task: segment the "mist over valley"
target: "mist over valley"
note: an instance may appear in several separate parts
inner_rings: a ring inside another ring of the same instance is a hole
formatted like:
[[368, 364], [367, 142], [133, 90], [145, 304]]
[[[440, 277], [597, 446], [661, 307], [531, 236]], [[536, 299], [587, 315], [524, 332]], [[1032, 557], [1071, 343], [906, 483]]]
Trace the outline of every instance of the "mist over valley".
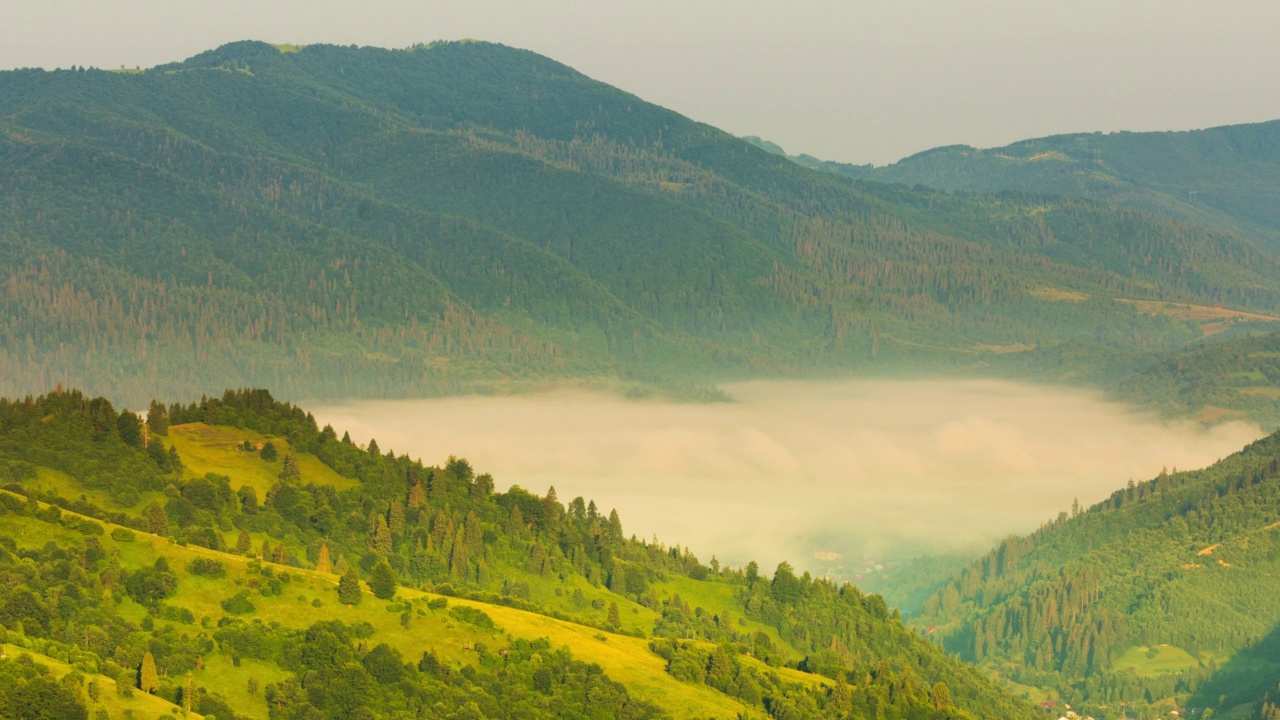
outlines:
[[734, 402], [700, 404], [624, 398], [611, 394], [569, 390], [505, 397], [474, 396], [313, 406], [318, 422], [349, 430], [354, 440], [439, 463], [452, 453], [466, 458], [480, 471], [492, 473], [500, 489], [515, 484], [541, 494], [553, 485], [563, 503], [578, 495], [621, 512], [626, 533], [690, 547], [702, 560], [741, 565], [752, 559], [769, 568], [785, 558], [800, 568], [849, 578], [872, 562], [900, 561], [919, 554], [962, 551], [976, 555], [1007, 534], [1028, 532], [1073, 504], [1092, 505], [1131, 480], [1148, 480], [1165, 468], [1203, 468], [1263, 434], [1255, 425], [1239, 421], [1207, 428], [1189, 421], [1168, 422], [1128, 406], [1103, 400], [1098, 393], [1004, 381], [877, 381], [755, 382], [724, 386]]

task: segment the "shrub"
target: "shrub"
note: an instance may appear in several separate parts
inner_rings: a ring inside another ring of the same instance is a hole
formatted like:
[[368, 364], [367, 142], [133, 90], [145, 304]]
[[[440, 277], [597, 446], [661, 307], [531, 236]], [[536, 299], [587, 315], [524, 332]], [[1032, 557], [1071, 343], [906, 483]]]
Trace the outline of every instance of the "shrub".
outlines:
[[220, 606], [228, 613], [234, 615], [239, 615], [248, 614], [253, 612], [257, 609], [250, 600], [246, 591], [242, 591], [222, 602]]
[[223, 563], [217, 559], [200, 557], [188, 562], [187, 569], [189, 573], [206, 577], [219, 578], [226, 575], [226, 569]]

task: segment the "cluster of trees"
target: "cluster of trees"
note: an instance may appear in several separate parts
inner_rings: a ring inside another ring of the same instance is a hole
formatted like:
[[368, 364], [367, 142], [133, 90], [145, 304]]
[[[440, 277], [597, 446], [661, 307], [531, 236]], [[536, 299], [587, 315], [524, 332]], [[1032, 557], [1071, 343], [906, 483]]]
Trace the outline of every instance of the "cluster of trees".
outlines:
[[361, 640], [372, 635], [372, 628], [348, 626], [337, 622], [318, 623], [304, 630], [290, 631], [234, 621], [221, 628], [217, 635], [244, 656], [269, 661], [293, 673], [289, 679], [264, 686], [263, 695], [271, 709], [271, 720], [376, 717], [436, 717], [451, 720], [477, 720], [490, 717], [562, 717], [641, 720], [663, 716], [656, 707], [630, 697], [625, 687], [605, 676], [599, 666], [575, 661], [566, 649], [553, 649], [547, 641], [514, 640], [505, 648], [476, 647], [476, 661], [456, 671], [428, 650], [414, 663], [383, 642], [367, 647]]

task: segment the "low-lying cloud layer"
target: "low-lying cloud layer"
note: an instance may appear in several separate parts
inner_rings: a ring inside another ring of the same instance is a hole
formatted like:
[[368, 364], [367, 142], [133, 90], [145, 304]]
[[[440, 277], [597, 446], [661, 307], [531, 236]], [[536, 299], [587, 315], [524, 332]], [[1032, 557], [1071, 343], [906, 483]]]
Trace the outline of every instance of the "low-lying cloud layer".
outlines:
[[566, 391], [533, 396], [371, 402], [319, 408], [315, 416], [364, 443], [375, 436], [380, 446], [437, 463], [454, 453], [495, 476], [499, 489], [517, 484], [539, 493], [554, 485], [562, 502], [579, 495], [620, 511], [626, 532], [689, 546], [705, 561], [714, 553], [735, 566], [756, 558], [765, 568], [785, 558], [800, 567], [827, 568], [846, 563], [850, 572], [867, 559], [887, 559], [927, 551], [977, 547], [1009, 534], [1029, 531], [1078, 500], [1091, 505], [1132, 479], [1148, 479], [1164, 468], [1205, 467], [1262, 435], [1257, 427], [1236, 422], [1207, 430], [1190, 423], [1167, 423], [1087, 392], [996, 381], [852, 381], [835, 383], [757, 382], [727, 387], [738, 402], [705, 405], [626, 400], [608, 395]]

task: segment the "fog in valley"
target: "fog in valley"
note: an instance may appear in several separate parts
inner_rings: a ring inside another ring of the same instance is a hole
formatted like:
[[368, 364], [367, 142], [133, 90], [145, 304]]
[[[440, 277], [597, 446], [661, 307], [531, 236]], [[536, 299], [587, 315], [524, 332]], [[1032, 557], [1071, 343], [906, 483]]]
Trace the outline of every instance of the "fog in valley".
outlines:
[[516, 484], [541, 494], [554, 484], [563, 503], [579, 495], [620, 512], [626, 533], [690, 547], [706, 563], [714, 553], [723, 563], [738, 565], [755, 558], [767, 569], [783, 558], [802, 568], [850, 578], [869, 562], [885, 562], [925, 552], [977, 551], [1004, 535], [1029, 531], [1078, 500], [1088, 506], [1131, 480], [1149, 479], [1166, 467], [1201, 468], [1263, 435], [1256, 426], [1236, 422], [1207, 429], [1191, 423], [1169, 423], [1088, 392], [997, 381], [856, 381], [827, 383], [759, 382], [726, 386], [735, 403], [699, 404], [627, 400], [610, 395], [568, 390], [527, 396], [368, 402], [317, 408], [316, 417], [363, 444], [374, 436], [381, 447], [439, 463], [452, 453], [469, 459], [479, 472], [492, 472], [500, 490]]

